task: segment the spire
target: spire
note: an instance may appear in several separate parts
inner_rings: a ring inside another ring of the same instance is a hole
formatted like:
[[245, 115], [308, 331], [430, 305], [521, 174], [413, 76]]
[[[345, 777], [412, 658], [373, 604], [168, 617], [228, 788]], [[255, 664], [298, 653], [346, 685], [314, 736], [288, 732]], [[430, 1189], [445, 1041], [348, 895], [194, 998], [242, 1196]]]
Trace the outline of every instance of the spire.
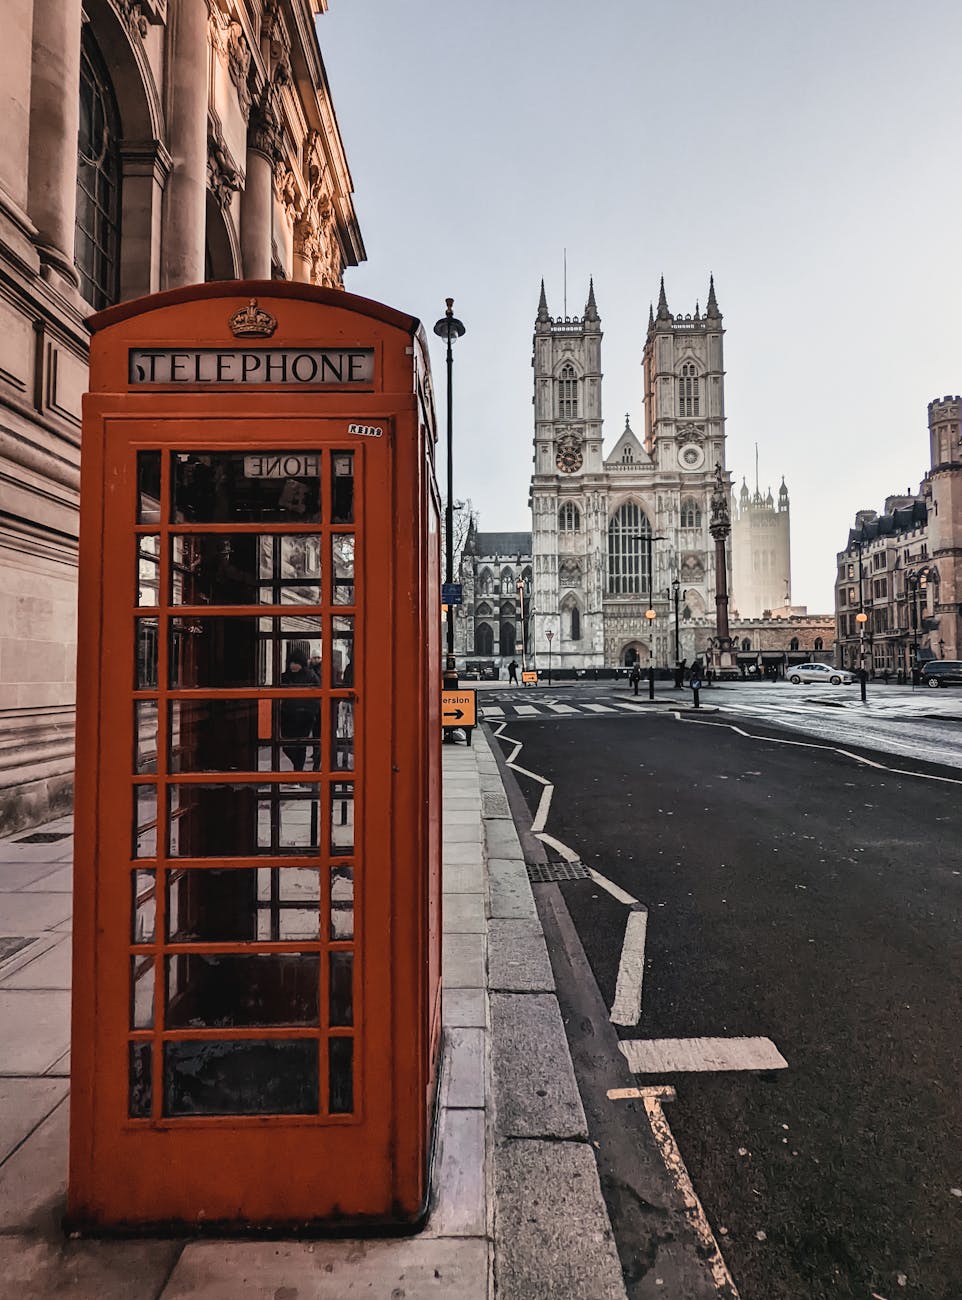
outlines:
[[549, 319], [544, 282], [543, 277], [541, 283], [540, 295], [537, 318], [538, 323], [547, 323]]
[[649, 330], [653, 329], [655, 321], [653, 307], [653, 306], [650, 302], [649, 311], [649, 322], [648, 324]]
[[696, 300], [696, 307], [693, 319], [697, 321], [701, 319], [700, 314], [700, 308], [698, 300]]
[[593, 278], [589, 279], [589, 293], [585, 310], [585, 321], [597, 322], [599, 317], [596, 305], [593, 284]]
[[667, 302], [663, 275], [660, 281], [660, 289], [658, 302], [657, 317], [658, 320], [666, 320], [670, 319], [670, 315]]
[[714, 287], [713, 275], [711, 275], [709, 291], [706, 310], [706, 317], [709, 319], [721, 319], [721, 314], [719, 310]]

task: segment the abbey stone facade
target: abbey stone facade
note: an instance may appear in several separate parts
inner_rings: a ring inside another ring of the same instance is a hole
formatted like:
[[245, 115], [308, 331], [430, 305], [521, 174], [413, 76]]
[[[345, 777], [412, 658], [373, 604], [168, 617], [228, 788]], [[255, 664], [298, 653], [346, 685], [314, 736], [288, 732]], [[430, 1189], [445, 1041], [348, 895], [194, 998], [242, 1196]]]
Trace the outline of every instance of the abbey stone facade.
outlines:
[[[727, 488], [722, 317], [711, 281], [704, 313], [671, 314], [662, 281], [657, 308], [651, 311], [643, 355], [644, 437], [637, 436], [628, 422], [609, 455], [603, 455], [601, 325], [592, 283], [583, 317], [550, 317], [543, 284], [534, 332], [535, 457], [531, 487], [533, 586], [533, 642], [540, 660], [550, 631], [555, 665], [579, 669], [649, 661], [649, 639], [656, 666], [674, 663], [674, 581], [678, 584], [682, 657], [703, 653], [715, 621], [715, 544], [709, 530], [716, 466]], [[650, 637], [645, 614], [649, 607], [656, 612]]]

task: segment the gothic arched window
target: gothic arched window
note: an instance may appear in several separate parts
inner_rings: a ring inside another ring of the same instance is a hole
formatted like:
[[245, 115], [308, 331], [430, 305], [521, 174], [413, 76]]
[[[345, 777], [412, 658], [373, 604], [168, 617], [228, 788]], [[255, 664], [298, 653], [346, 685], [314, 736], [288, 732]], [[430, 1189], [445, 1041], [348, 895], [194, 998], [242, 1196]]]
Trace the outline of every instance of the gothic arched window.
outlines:
[[477, 590], [479, 595], [493, 595], [493, 576], [490, 568], [485, 568], [479, 577]]
[[491, 626], [485, 622], [477, 626], [475, 633], [475, 653], [484, 656], [491, 656], [493, 653], [493, 631]]
[[622, 457], [622, 463], [633, 463], [633, 453], [631, 445], [626, 445], [623, 450]]
[[648, 518], [637, 504], [629, 502], [624, 504], [610, 520], [608, 530], [608, 591], [615, 595], [639, 594], [648, 592], [650, 585], [649, 565], [649, 551], [644, 539], [652, 534]]
[[792, 652], [797, 652], [799, 649], [799, 641], [797, 637], [793, 637], [790, 642], [789, 649]]
[[814, 651], [823, 651], [823, 640], [820, 636], [814, 639]]
[[502, 656], [513, 655], [516, 653], [516, 629], [513, 623], [506, 622], [501, 625], [500, 648], [500, 653]]
[[80, 290], [86, 301], [99, 310], [117, 301], [119, 295], [120, 193], [121, 178], [120, 139], [120, 117], [106, 64], [86, 23], [82, 33], [78, 146], [77, 193], [74, 258], [80, 281]]
[[744, 652], [749, 652], [751, 649], [751, 642], [749, 638], [744, 638], [741, 643], [741, 650]]
[[570, 502], [566, 502], [562, 507], [559, 513], [559, 529], [563, 532], [571, 532], [580, 530], [580, 512], [576, 505]]
[[572, 605], [570, 612], [570, 640], [577, 641], [581, 639], [580, 612], [577, 605]]
[[683, 416], [697, 416], [699, 412], [699, 380], [697, 376], [696, 368], [693, 363], [686, 363], [681, 368], [681, 372], [678, 382], [678, 415]]
[[578, 417], [578, 383], [575, 368], [568, 362], [561, 368], [557, 382], [558, 396], [558, 416], [563, 419], [572, 419]]
[[702, 512], [697, 502], [693, 499], [689, 498], [682, 502], [680, 516], [680, 526], [686, 529], [701, 528], [702, 520]]

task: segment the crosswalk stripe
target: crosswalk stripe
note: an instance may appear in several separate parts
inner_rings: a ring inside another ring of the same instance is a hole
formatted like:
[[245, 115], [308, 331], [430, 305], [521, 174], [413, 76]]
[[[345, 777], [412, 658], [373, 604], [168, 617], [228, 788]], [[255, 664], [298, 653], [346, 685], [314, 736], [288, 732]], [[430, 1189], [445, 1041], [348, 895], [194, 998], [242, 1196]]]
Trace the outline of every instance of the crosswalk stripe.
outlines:
[[579, 710], [571, 706], [562, 704], [549, 704], [548, 707], [552, 712], [562, 714], [575, 714], [579, 712]]
[[515, 713], [519, 716], [524, 716], [539, 715], [540, 711], [537, 707], [529, 705], [515, 705]]
[[504, 710], [498, 707], [481, 708], [481, 718], [489, 718], [504, 717]]
[[609, 706], [596, 704], [584, 704], [583, 708], [587, 711], [598, 713], [614, 712], [615, 710]]

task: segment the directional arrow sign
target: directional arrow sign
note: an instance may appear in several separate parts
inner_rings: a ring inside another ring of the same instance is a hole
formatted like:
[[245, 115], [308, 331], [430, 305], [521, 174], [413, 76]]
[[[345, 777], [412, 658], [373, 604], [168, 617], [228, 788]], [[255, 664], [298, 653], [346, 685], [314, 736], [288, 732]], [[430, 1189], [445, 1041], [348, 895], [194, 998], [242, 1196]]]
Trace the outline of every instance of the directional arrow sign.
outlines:
[[477, 724], [476, 715], [476, 692], [472, 690], [450, 690], [441, 692], [442, 727], [473, 727]]

